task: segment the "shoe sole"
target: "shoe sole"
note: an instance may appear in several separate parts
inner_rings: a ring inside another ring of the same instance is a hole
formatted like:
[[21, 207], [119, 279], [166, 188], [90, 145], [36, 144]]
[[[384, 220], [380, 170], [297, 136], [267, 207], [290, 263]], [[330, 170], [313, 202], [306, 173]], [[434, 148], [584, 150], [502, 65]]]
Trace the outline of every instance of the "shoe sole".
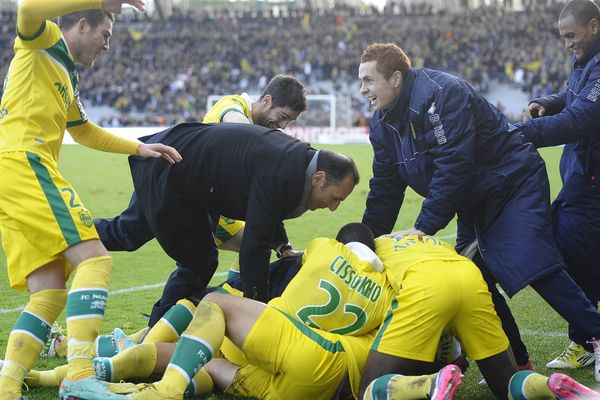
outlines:
[[548, 386], [554, 395], [555, 395], [561, 400], [583, 400], [600, 399], [600, 393], [596, 392], [589, 388], [579, 383], [570, 377], [560, 373], [555, 373], [550, 376], [548, 380]]
[[462, 376], [460, 368], [455, 365], [449, 365], [440, 370], [434, 382], [435, 387], [431, 395], [430, 400], [451, 400], [456, 392], [462, 381]]

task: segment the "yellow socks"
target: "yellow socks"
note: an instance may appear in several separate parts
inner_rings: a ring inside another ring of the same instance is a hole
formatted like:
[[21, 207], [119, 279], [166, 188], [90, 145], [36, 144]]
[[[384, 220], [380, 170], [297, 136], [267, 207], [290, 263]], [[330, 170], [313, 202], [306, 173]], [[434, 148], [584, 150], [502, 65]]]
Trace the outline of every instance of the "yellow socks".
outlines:
[[129, 336], [136, 344], [140, 344], [144, 338], [145, 335], [149, 328], [147, 327], [145, 327], [138, 331], [129, 335]]
[[[141, 344], [128, 349], [111, 358], [105, 357], [98, 357], [93, 360], [93, 366], [98, 379], [109, 382], [117, 382], [131, 378], [144, 378], [148, 377], [153, 373], [156, 363], [156, 348], [155, 344]], [[47, 371], [39, 371], [31, 370], [25, 379], [25, 383], [30, 387], [58, 387], [67, 374], [68, 370], [68, 365], [63, 365]]]
[[165, 343], [176, 343], [179, 339], [180, 336], [190, 323], [193, 317], [196, 307], [191, 301], [184, 299], [179, 301], [167, 311], [164, 315], [150, 330], [144, 339], [142, 343], [156, 343], [160, 342]]
[[427, 399], [430, 393], [432, 381], [437, 374], [418, 376], [408, 376], [389, 374], [391, 375], [385, 375], [374, 380], [370, 383], [365, 392], [363, 399], [368, 400], [400, 399], [407, 400]]
[[509, 383], [509, 400], [537, 400], [554, 399], [556, 398], [548, 386], [548, 377], [528, 370], [526, 371], [520, 371], [512, 377]]
[[185, 393], [184, 398], [193, 397], [213, 392], [214, 387], [214, 383], [212, 379], [208, 373], [205, 368], [201, 368], [198, 373], [194, 376]]
[[155, 344], [151, 343], [144, 343], [132, 347], [111, 358], [105, 357], [98, 357], [93, 360], [94, 369], [98, 378], [104, 381], [111, 382], [117, 382], [131, 378], [145, 378], [150, 376], [153, 372], [155, 368], [157, 359], [157, 353]]
[[31, 370], [25, 379], [25, 383], [29, 388], [38, 387], [58, 387], [67, 374], [68, 369], [68, 365], [62, 365], [51, 370], [41, 371]]
[[192, 321], [179, 340], [174, 353], [162, 380], [154, 386], [160, 393], [183, 394], [198, 370], [214, 357], [222, 343], [225, 333], [225, 320], [222, 310], [214, 302], [202, 301], [197, 307]]
[[70, 290], [68, 295], [66, 315], [67, 319], [67, 330], [69, 335], [67, 360], [69, 364], [67, 377], [74, 380], [95, 376], [92, 361], [96, 352], [94, 342], [100, 330], [108, 296], [108, 285], [112, 268], [112, 260], [110, 256], [104, 256], [84, 260], [78, 267]]
[[52, 325], [63, 308], [66, 300], [66, 290], [62, 289], [41, 290], [31, 295], [28, 304], [20, 315], [9, 337], [3, 368], [0, 373], [0, 396], [19, 396], [21, 392], [21, 385], [27, 372], [32, 368], [48, 338]]

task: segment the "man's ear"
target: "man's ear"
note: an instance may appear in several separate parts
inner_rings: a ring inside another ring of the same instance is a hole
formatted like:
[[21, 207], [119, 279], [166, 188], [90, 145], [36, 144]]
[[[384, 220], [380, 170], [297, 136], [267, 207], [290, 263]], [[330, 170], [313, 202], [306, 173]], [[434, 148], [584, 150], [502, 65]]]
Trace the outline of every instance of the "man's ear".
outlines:
[[263, 104], [265, 110], [267, 110], [271, 107], [272, 103], [272, 96], [268, 94], [261, 99], [261, 101]]
[[324, 171], [317, 171], [313, 174], [312, 179], [312, 186], [322, 186], [326, 179], [326, 172]]
[[82, 34], [86, 32], [90, 27], [88, 22], [85, 18], [81, 18], [77, 23], [77, 30], [79, 34]]
[[589, 26], [593, 35], [596, 35], [600, 33], [600, 21], [596, 18], [592, 18], [589, 22]]
[[401, 87], [403, 83], [403, 76], [401, 71], [397, 70], [395, 71], [394, 71], [391, 77], [392, 79], [392, 84], [397, 88]]

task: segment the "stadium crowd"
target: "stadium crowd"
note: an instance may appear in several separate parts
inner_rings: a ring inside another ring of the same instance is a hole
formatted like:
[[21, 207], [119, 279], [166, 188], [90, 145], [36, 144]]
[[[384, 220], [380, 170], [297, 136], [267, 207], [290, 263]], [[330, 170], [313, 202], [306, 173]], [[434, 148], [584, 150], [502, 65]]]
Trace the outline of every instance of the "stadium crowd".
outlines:
[[[338, 8], [326, 11], [287, 11], [278, 13], [224, 12], [175, 13], [163, 22], [147, 19], [138, 13], [131, 24], [116, 24], [112, 42], [113, 51], [102, 57], [93, 70], [81, 71], [82, 97], [85, 106], [107, 105], [119, 111], [119, 115], [99, 121], [106, 126], [174, 124], [181, 121], [203, 119], [207, 95], [243, 92], [259, 93], [274, 74], [282, 73], [294, 75], [306, 84], [309, 94], [327, 90], [354, 96], [355, 121], [367, 111], [368, 106], [358, 93], [357, 69], [360, 53], [370, 42], [396, 42], [406, 49], [415, 66], [446, 70], [467, 80], [478, 90], [485, 93], [492, 79], [510, 83], [525, 90], [531, 98], [555, 92], [563, 85], [571, 60], [557, 39], [556, 16], [562, 6], [558, 1], [531, 4], [527, 11], [506, 11], [502, 5], [465, 11], [458, 14], [439, 12], [426, 7], [408, 8], [392, 3], [380, 13], [377, 9]], [[12, 52], [15, 13], [3, 13], [0, 20], [0, 75], [4, 77]], [[316, 85], [329, 80], [329, 85]]]

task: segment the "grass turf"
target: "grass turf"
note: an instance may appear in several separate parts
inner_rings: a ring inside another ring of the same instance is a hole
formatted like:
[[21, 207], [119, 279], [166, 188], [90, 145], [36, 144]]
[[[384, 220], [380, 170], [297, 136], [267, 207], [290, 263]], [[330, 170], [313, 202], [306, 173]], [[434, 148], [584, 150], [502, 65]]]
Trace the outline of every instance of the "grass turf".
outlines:
[[[112, 217], [127, 206], [132, 189], [132, 185], [125, 156], [98, 152], [79, 146], [63, 146], [60, 169], [63, 174], [75, 187], [84, 203], [96, 217]], [[301, 249], [313, 238], [320, 236], [333, 237], [340, 226], [348, 222], [361, 220], [368, 189], [368, 181], [371, 175], [372, 149], [367, 145], [338, 145], [325, 147], [346, 153], [355, 159], [361, 175], [361, 182], [348, 199], [332, 214], [328, 209], [309, 212], [295, 220], [285, 221], [289, 236], [296, 249]], [[548, 374], [552, 372], [544, 368], [545, 363], [560, 353], [568, 343], [566, 335], [566, 323], [529, 288], [514, 296], [510, 303], [536, 368], [540, 373]], [[113, 253], [115, 267], [110, 286], [111, 292], [144, 285], [152, 286], [164, 282], [173, 268], [174, 263], [162, 251], [156, 242], [152, 241], [134, 253]], [[142, 290], [113, 294], [110, 299], [102, 332], [108, 332], [118, 325], [128, 332], [136, 331], [145, 325], [146, 321], [139, 313], [148, 312], [153, 303], [160, 295], [162, 287], [152, 287]], [[27, 293], [9, 289], [6, 273], [0, 275], [0, 356], [4, 354], [8, 334], [18, 315], [18, 311], [8, 311], [25, 304], [27, 300]], [[478, 385], [481, 376], [473, 363], [456, 397], [460, 399], [493, 399], [486, 387]], [[409, 189], [395, 228], [402, 229], [411, 227], [419, 211], [422, 199]], [[548, 165], [553, 198], [560, 188], [558, 165], [561, 148], [552, 148], [542, 151]], [[33, 389], [27, 394], [32, 400], [56, 398], [57, 389]], [[593, 369], [586, 369], [572, 372], [572, 376], [587, 385], [594, 386]], [[63, 363], [64, 359], [41, 358], [36, 365], [35, 369], [47, 369]], [[439, 236], [450, 242], [454, 242], [456, 225], [453, 221], [447, 228], [439, 232]], [[219, 271], [224, 272], [232, 259], [232, 253], [222, 252]], [[204, 398], [223, 399], [228, 397], [212, 395]], [[64, 327], [64, 311], [58, 319]], [[5, 258], [1, 255], [0, 266], [5, 267]], [[222, 281], [223, 273], [212, 282]]]

